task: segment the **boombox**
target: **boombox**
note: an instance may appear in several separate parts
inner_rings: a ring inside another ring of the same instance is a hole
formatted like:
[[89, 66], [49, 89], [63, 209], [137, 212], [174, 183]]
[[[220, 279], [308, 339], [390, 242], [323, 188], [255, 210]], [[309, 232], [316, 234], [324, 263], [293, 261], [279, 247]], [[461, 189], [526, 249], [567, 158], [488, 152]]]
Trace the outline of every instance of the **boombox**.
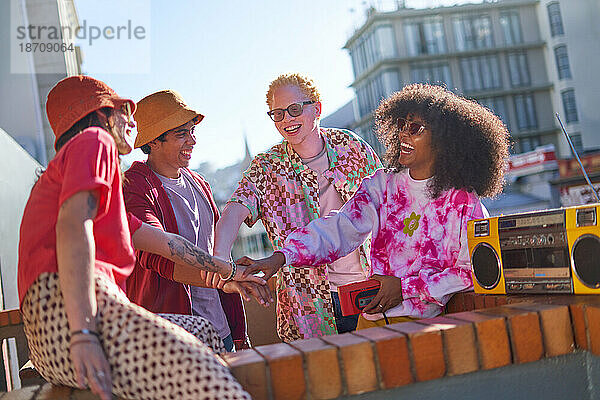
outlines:
[[469, 252], [471, 256], [474, 288], [476, 293], [499, 294], [555, 293], [600, 294], [600, 227], [598, 223], [600, 203], [581, 206], [509, 215], [469, 221], [467, 230]]
[[380, 282], [370, 278], [369, 280], [352, 283], [338, 287], [338, 293], [340, 300], [340, 304], [342, 315], [345, 316], [359, 314], [365, 306], [369, 304], [378, 291], [380, 286]]

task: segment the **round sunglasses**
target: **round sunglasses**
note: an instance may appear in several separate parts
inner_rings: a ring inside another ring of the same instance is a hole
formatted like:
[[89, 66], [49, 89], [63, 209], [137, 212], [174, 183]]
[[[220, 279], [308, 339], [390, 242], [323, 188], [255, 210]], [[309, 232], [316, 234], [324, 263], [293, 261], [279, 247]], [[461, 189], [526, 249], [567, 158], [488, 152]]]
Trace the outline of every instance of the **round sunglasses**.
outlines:
[[303, 112], [304, 105], [307, 105], [315, 103], [315, 101], [305, 101], [303, 102], [299, 102], [290, 104], [286, 109], [274, 109], [267, 112], [267, 115], [275, 122], [279, 122], [283, 120], [285, 116], [286, 110], [291, 117], [295, 117], [300, 116]]
[[424, 125], [419, 123], [410, 121], [403, 118], [398, 118], [397, 124], [399, 132], [408, 132], [412, 136], [420, 135], [424, 131], [425, 127]]

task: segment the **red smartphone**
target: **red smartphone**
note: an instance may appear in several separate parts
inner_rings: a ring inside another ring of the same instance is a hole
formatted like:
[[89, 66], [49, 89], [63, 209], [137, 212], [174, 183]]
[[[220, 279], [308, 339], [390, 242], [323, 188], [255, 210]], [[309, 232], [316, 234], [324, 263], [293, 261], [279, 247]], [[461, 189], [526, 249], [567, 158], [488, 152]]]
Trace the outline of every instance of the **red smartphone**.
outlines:
[[342, 314], [344, 316], [359, 314], [366, 305], [368, 305], [373, 298], [377, 293], [380, 287], [380, 282], [373, 279], [357, 282], [341, 286], [338, 287], [338, 292]]

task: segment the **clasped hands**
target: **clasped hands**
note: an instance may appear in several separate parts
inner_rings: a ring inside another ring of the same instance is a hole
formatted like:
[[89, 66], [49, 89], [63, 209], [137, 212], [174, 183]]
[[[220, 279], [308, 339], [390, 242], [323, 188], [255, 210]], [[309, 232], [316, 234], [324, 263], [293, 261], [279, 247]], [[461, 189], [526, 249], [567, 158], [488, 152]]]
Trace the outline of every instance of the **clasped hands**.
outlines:
[[[399, 305], [403, 301], [401, 279], [394, 276], [382, 275], [374, 275], [370, 278], [380, 282], [380, 288], [377, 294], [362, 311], [368, 314], [382, 313]], [[246, 267], [242, 275], [248, 278], [261, 271], [264, 273], [263, 278], [266, 280], [272, 277], [285, 263], [285, 257], [283, 253], [276, 251], [270, 257], [254, 260], [248, 257], [243, 257], [237, 261], [238, 268]]]
[[200, 271], [201, 279], [205, 282], [206, 286], [211, 288], [220, 289], [227, 293], [239, 293], [245, 301], [250, 301], [252, 296], [260, 304], [267, 307], [273, 302], [273, 297], [267, 283], [268, 277], [262, 277], [258, 276], [253, 273], [247, 273], [246, 269], [248, 264], [246, 259], [251, 260], [247, 257], [244, 257], [235, 262], [237, 268], [233, 277], [229, 280], [224, 279], [223, 276], [216, 272]]

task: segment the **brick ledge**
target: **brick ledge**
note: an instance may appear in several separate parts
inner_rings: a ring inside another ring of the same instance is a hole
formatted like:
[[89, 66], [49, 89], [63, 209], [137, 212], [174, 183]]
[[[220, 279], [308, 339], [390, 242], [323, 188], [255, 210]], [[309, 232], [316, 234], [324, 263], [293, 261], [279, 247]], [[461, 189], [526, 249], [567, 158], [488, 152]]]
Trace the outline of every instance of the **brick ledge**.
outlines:
[[461, 293], [453, 296], [446, 309], [446, 314], [440, 317], [373, 328], [343, 334], [264, 346], [225, 355], [224, 360], [238, 380], [255, 399], [304, 398], [317, 398], [328, 399], [403, 386], [409, 384], [517, 364], [528, 363], [585, 349], [600, 356], [600, 296], [549, 295], [529, 296], [480, 295], [472, 293]]
[[[600, 296], [555, 295], [521, 296], [480, 295], [472, 293], [459, 293], [447, 304], [445, 316], [362, 330], [350, 333], [257, 347], [225, 355], [223, 359], [239, 381], [254, 399], [313, 398], [327, 399], [400, 387], [414, 383], [518, 364], [533, 362], [582, 350], [600, 356]], [[98, 399], [91, 392], [55, 386], [46, 383], [11, 392], [0, 394], [1, 400], [65, 399]], [[18, 310], [0, 312], [0, 329], [9, 332], [22, 324]]]

